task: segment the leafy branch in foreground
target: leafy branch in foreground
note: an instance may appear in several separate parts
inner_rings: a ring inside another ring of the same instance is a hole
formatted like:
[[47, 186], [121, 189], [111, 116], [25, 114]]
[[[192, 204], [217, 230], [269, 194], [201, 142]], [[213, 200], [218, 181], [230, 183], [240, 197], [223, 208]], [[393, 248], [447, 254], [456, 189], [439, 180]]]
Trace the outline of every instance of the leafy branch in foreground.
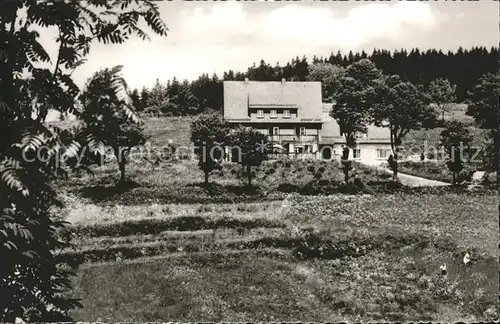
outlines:
[[[75, 157], [81, 147], [70, 132], [49, 126], [45, 122], [49, 109], [79, 115], [78, 102], [80, 90], [72, 78], [73, 71], [83, 64], [85, 56], [89, 53], [92, 42], [122, 43], [134, 35], [147, 40], [147, 35], [138, 26], [142, 20], [157, 34], [165, 37], [167, 29], [160, 17], [157, 5], [151, 1], [61, 1], [45, 2], [34, 0], [0, 1], [0, 259], [2, 263], [0, 269], [0, 322], [13, 322], [18, 318], [28, 321], [69, 321], [68, 310], [81, 305], [77, 300], [64, 297], [64, 293], [70, 286], [71, 265], [59, 258], [54, 252], [68, 245], [58, 237], [58, 232], [65, 224], [51, 214], [52, 207], [62, 206], [50, 182], [54, 171], [62, 172], [60, 160]], [[40, 34], [47, 28], [56, 28], [58, 36], [53, 45], [58, 47], [57, 56], [52, 58], [39, 40]]]

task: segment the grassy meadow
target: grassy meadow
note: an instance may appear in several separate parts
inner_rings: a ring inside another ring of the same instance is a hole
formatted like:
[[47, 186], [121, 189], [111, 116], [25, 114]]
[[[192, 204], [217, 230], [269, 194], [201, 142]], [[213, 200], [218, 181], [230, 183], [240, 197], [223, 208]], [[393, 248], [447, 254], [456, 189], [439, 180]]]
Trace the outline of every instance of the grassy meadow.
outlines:
[[[472, 194], [457, 190], [375, 190], [371, 193], [316, 195], [280, 190], [280, 185], [307, 186], [321, 167], [322, 180], [341, 181], [343, 176], [336, 165], [324, 162], [270, 161], [256, 170], [255, 187], [247, 188], [239, 165], [226, 164], [222, 173], [213, 174], [210, 187], [202, 187], [203, 175], [193, 160], [153, 163], [137, 161], [128, 166], [129, 184], [117, 188], [118, 168], [112, 164], [94, 169], [94, 175], [81, 174], [56, 183], [66, 207], [57, 211], [60, 218], [72, 223], [60, 236], [71, 240], [73, 247], [59, 252], [60, 257], [72, 261], [78, 266], [71, 295], [82, 299], [83, 308], [73, 311], [72, 316], [77, 321], [341, 321], [371, 320], [484, 321], [498, 318], [498, 200], [495, 192], [487, 191]], [[144, 123], [152, 145], [165, 145], [169, 139], [180, 145], [188, 145], [189, 126], [185, 119], [150, 118]], [[389, 183], [389, 175], [371, 168], [357, 166], [353, 173], [374, 189]], [[461, 260], [466, 252], [470, 253], [472, 262], [465, 266]], [[446, 263], [448, 274], [442, 275], [438, 267]]]

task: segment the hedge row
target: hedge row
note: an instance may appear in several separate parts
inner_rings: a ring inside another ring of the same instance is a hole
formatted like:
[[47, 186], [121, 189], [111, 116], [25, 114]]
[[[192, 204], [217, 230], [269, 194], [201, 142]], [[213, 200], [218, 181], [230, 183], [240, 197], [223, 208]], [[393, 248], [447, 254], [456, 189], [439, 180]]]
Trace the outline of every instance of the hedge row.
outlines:
[[276, 221], [262, 218], [242, 219], [237, 219], [229, 217], [209, 218], [198, 216], [182, 216], [162, 219], [148, 219], [132, 220], [116, 223], [106, 223], [91, 225], [79, 225], [68, 228], [72, 235], [78, 237], [97, 237], [106, 236], [117, 237], [141, 234], [158, 234], [165, 231], [195, 231], [211, 229], [230, 228], [236, 229], [240, 228], [244, 229], [259, 228], [271, 228], [282, 227], [284, 226]]
[[159, 187], [151, 186], [143, 186], [124, 189], [113, 186], [96, 186], [78, 189], [76, 193], [97, 203], [119, 203], [125, 205], [136, 205], [154, 202], [187, 204], [226, 203], [255, 202], [262, 201], [277, 200], [285, 198], [278, 191], [271, 194], [262, 191], [258, 188], [254, 187], [238, 186], [224, 186], [212, 183], [206, 187], [199, 185], [184, 185]]
[[300, 186], [288, 183], [283, 183], [278, 186], [278, 191], [288, 193], [298, 193], [304, 195], [327, 195], [340, 193], [343, 194], [373, 194], [374, 192], [370, 187], [365, 184], [358, 178], [357, 178], [347, 184], [329, 180], [323, 179], [315, 179], [309, 182], [303, 186]]

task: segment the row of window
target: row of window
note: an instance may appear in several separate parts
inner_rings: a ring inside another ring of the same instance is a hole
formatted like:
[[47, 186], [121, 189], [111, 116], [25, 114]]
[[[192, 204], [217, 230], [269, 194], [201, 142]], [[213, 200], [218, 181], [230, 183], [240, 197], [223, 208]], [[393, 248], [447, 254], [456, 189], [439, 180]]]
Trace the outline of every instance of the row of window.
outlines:
[[[275, 135], [280, 135], [280, 128], [276, 126], [272, 128], [272, 134], [270, 135], [277, 136]], [[299, 127], [298, 130], [298, 134], [296, 135], [305, 136], [306, 134], [306, 128], [304, 127]]]
[[[277, 110], [270, 110], [270, 118], [276, 118], [278, 117], [277, 112]], [[264, 118], [264, 110], [257, 110], [257, 118]], [[283, 118], [290, 118], [290, 110], [283, 110]]]

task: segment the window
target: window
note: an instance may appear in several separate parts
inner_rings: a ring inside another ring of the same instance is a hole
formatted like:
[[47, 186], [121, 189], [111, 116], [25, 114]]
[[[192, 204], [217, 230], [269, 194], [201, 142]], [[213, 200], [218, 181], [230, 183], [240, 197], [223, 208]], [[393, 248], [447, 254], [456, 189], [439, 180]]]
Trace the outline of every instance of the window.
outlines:
[[290, 118], [290, 110], [284, 110], [283, 113], [283, 118]]
[[299, 134], [300, 136], [304, 136], [306, 135], [306, 131], [305, 127], [300, 127], [299, 130]]
[[263, 118], [264, 116], [264, 111], [262, 110], [257, 110], [257, 118]]
[[273, 135], [279, 135], [279, 127], [273, 127], [272, 134]]
[[354, 150], [353, 148], [353, 159], [360, 159], [361, 157], [360, 150], [359, 148], [355, 148]]
[[270, 118], [277, 118], [277, 111], [275, 110], [271, 110], [270, 113]]
[[377, 159], [387, 159], [390, 155], [391, 154], [391, 150], [389, 149], [376, 149]]

